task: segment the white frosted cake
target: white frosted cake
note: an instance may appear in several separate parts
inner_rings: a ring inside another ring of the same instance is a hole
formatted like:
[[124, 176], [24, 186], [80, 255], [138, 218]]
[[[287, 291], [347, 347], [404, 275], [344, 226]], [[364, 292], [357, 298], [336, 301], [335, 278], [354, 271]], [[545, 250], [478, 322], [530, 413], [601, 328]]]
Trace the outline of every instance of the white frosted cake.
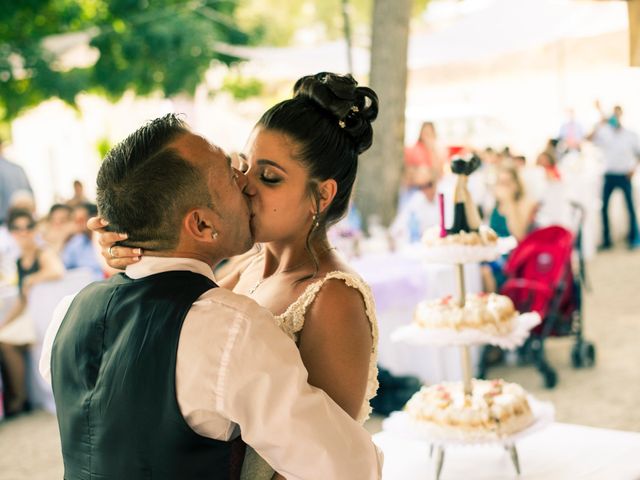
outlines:
[[440, 227], [433, 227], [426, 230], [421, 241], [428, 246], [446, 246], [453, 245], [476, 246], [491, 246], [496, 245], [498, 237], [495, 231], [489, 227], [482, 225], [477, 232], [468, 232], [464, 231], [454, 234], [449, 234], [443, 237], [439, 236], [441, 231]]
[[425, 301], [417, 305], [413, 321], [422, 328], [447, 328], [456, 330], [469, 329], [477, 329], [492, 334], [502, 335], [510, 333], [514, 327], [515, 319], [518, 313], [515, 309], [512, 301], [508, 297], [494, 293], [488, 294], [482, 293], [478, 294], [467, 294], [464, 308], [459, 306], [454, 298], [448, 296], [441, 299]]
[[485, 439], [497, 438], [515, 433], [524, 429], [533, 423], [534, 419], [524, 389], [517, 384], [504, 382], [503, 380], [481, 380], [473, 379], [472, 384], [472, 395], [465, 397], [462, 382], [445, 383], [424, 387], [412, 397], [404, 408], [412, 420], [416, 421], [442, 436], [459, 439]]

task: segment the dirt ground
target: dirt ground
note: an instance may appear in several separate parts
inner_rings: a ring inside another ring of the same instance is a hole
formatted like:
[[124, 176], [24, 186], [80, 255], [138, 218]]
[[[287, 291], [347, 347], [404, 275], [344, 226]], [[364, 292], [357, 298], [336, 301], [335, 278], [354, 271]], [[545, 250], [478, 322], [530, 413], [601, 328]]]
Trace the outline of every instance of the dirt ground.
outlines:
[[[548, 358], [559, 374], [559, 383], [554, 390], [543, 389], [541, 377], [533, 367], [501, 367], [490, 370], [490, 377], [500, 377], [519, 383], [537, 397], [555, 403], [557, 421], [623, 430], [640, 431], [640, 318], [640, 251], [631, 252], [620, 249], [600, 254], [588, 264], [588, 270], [593, 290], [585, 297], [585, 336], [597, 345], [597, 362], [594, 368], [574, 371], [570, 361], [571, 339], [555, 339], [547, 343]], [[55, 417], [44, 412], [36, 412], [8, 421], [0, 422], [0, 480], [50, 480], [62, 478], [60, 448]], [[374, 418], [366, 425], [373, 433], [379, 429], [380, 418]]]

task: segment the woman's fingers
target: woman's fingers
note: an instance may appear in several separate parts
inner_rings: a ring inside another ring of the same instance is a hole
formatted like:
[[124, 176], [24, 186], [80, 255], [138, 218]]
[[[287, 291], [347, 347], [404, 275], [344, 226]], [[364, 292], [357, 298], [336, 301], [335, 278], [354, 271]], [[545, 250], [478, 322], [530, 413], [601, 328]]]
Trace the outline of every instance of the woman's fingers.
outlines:
[[[118, 242], [126, 239], [128, 235], [114, 232], [100, 231], [98, 233], [98, 243], [104, 248], [108, 248], [113, 245], [114, 245]], [[127, 248], [126, 246], [122, 248]]]
[[108, 222], [101, 217], [99, 216], [95, 216], [97, 217], [91, 217], [87, 222], [87, 228], [95, 232], [101, 232], [108, 224]]
[[139, 261], [142, 254], [141, 248], [132, 248], [121, 245], [116, 245], [116, 243], [127, 239], [128, 235], [124, 233], [110, 232], [105, 229], [109, 223], [100, 216], [90, 218], [87, 223], [87, 227], [96, 233], [98, 242], [101, 248], [101, 253], [110, 267], [118, 269], [123, 269], [127, 266]]
[[133, 258], [141, 256], [142, 252], [141, 248], [133, 248], [117, 245], [113, 245], [103, 248], [103, 255], [106, 258], [120, 259], [125, 258]]
[[127, 266], [138, 262], [142, 253], [141, 249], [115, 245], [111, 244], [110, 246], [102, 247], [102, 254], [109, 266], [116, 269], [123, 269]]

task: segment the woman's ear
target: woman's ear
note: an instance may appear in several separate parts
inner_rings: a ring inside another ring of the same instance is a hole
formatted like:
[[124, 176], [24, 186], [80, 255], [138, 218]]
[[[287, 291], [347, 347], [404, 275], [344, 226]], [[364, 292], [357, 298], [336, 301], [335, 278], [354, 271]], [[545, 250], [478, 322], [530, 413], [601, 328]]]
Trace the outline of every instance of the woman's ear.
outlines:
[[319, 208], [320, 212], [324, 212], [329, 206], [335, 197], [337, 193], [337, 182], [333, 179], [330, 179], [323, 181], [318, 184], [319, 204]]

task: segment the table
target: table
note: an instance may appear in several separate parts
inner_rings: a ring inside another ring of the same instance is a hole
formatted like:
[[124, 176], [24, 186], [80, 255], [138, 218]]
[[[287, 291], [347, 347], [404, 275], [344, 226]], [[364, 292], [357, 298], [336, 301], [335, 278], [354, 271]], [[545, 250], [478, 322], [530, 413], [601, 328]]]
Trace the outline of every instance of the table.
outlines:
[[[397, 328], [411, 322], [416, 305], [421, 301], [454, 294], [457, 290], [455, 267], [451, 265], [427, 264], [420, 260], [420, 245], [400, 251], [370, 254], [350, 260], [350, 264], [371, 287], [376, 305], [379, 328], [378, 360], [380, 365], [389, 370], [395, 375], [414, 375], [426, 383], [435, 383], [446, 380], [454, 381], [462, 379], [462, 372], [459, 347], [447, 347], [441, 348], [410, 345], [392, 342], [390, 338], [392, 332]], [[474, 293], [482, 290], [479, 264], [470, 264], [465, 266], [465, 280], [467, 292]], [[478, 349], [473, 349], [472, 354], [472, 364], [477, 365]]]
[[[447, 448], [447, 459], [441, 475], [441, 480], [496, 480], [517, 478], [524, 480], [640, 480], [640, 433], [627, 432], [561, 423], [553, 423], [549, 427], [519, 441], [517, 445], [522, 475], [517, 477], [507, 451], [496, 446]], [[385, 458], [382, 480], [426, 480], [434, 478], [434, 466], [429, 457], [429, 448], [426, 442], [405, 440], [384, 431], [374, 435], [374, 442], [383, 450]]]

